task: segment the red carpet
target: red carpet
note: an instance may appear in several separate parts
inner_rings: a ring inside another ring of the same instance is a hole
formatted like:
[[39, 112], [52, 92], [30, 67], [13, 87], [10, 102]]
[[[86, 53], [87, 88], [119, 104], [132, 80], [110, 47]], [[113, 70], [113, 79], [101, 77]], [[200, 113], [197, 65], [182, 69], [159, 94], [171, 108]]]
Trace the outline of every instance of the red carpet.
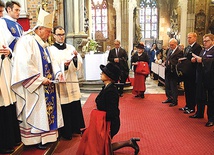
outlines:
[[[118, 141], [126, 140], [132, 137], [140, 137], [141, 141], [138, 143], [140, 147], [139, 155], [188, 155], [200, 155], [204, 154], [209, 155], [214, 154], [214, 148], [213, 144], [214, 140], [214, 136], [213, 127], [206, 127], [204, 126], [207, 120], [208, 119], [190, 119], [188, 114], [183, 114], [183, 112], [177, 109], [184, 106], [184, 96], [179, 96], [178, 101], [179, 101], [178, 106], [174, 107], [169, 107], [168, 104], [162, 104], [161, 101], [166, 100], [165, 95], [158, 95], [146, 94], [144, 99], [134, 98], [132, 94], [124, 94], [124, 97], [120, 98], [121, 122], [121, 127], [119, 133], [114, 137], [113, 142]], [[79, 142], [82, 137], [75, 137], [70, 141], [65, 141], [61, 140], [56, 150], [55, 151], [54, 155], [75, 155]], [[97, 94], [92, 94], [88, 99], [83, 108], [84, 115], [86, 123], [86, 126], [88, 126], [90, 112], [95, 106], [94, 100]], [[129, 148], [122, 148], [122, 149], [115, 151], [115, 155], [129, 155], [134, 154], [133, 149]]]

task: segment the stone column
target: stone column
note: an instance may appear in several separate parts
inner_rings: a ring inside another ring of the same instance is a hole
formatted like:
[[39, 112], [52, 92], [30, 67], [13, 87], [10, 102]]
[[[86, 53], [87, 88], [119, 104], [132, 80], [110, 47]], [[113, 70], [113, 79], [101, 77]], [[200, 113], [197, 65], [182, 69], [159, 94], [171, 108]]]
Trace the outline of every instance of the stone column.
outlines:
[[84, 32], [84, 0], [71, 0], [69, 1], [63, 1], [65, 2], [64, 7], [65, 5], [65, 27], [67, 34], [66, 38], [66, 42], [71, 44], [75, 46], [78, 50], [78, 46], [81, 42], [83, 38], [87, 38], [88, 35]]
[[113, 3], [113, 7], [115, 8], [116, 12], [116, 38], [120, 40], [121, 40], [121, 4], [120, 0], [114, 0]]
[[[89, 38], [94, 39], [95, 39], [95, 38], [92, 33], [92, 12], [91, 14], [92, 10], [90, 9], [86, 10], [88, 11], [89, 19], [89, 31], [88, 29]], [[91, 0], [88, 0], [88, 8], [91, 8], [92, 4], [91, 6]]]
[[[84, 31], [84, 0], [70, 0], [68, 1], [64, 1], [64, 7], [65, 13], [64, 11], [65, 21], [65, 29], [67, 34], [66, 38], [66, 42], [69, 44], [71, 44], [77, 49], [79, 53], [81, 53], [81, 49], [78, 48], [82, 41], [82, 39], [86, 39], [88, 36]], [[84, 79], [84, 67], [81, 67], [83, 68], [79, 71], [78, 76], [79, 79]]]
[[76, 8], [79, 8], [79, 2], [81, 1], [73, 0], [74, 6], [75, 7], [71, 10], [74, 10], [74, 13], [73, 20], [74, 18], [73, 22], [74, 20], [73, 26], [74, 24], [74, 34], [78, 34], [79, 32], [79, 22], [76, 21], [80, 21], [79, 14], [79, 9]]
[[[195, 0], [188, 0], [187, 9], [187, 28], [186, 26], [187, 33], [196, 31], [194, 30], [195, 28]], [[187, 40], [186, 38], [186, 42], [187, 44]]]
[[127, 50], [128, 50], [129, 34], [129, 16], [128, 3], [129, 5], [128, 0], [121, 0], [121, 33], [120, 31], [121, 35], [121, 43], [122, 47], [123, 47]]
[[188, 1], [186, 0], [179, 0], [179, 5], [181, 9], [181, 18], [182, 22], [181, 20], [180, 31], [180, 42], [186, 46], [187, 29], [187, 7]]
[[135, 0], [130, 0], [129, 3], [129, 31], [128, 46], [128, 53], [129, 59], [131, 58], [131, 54], [130, 54], [133, 47], [133, 36], [134, 38], [133, 31], [133, 23], [134, 25], [133, 16], [133, 12], [135, 8], [136, 6], [137, 8], [137, 1]]

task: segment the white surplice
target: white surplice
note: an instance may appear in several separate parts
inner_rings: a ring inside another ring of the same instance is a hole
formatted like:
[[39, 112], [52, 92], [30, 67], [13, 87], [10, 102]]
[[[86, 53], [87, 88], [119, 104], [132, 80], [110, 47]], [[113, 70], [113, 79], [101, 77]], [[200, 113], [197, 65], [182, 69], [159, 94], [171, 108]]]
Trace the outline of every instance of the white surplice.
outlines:
[[[0, 59], [0, 66], [1, 64], [0, 73], [1, 71], [0, 76], [0, 107], [3, 106], [7, 106], [14, 103], [16, 101], [14, 92], [11, 89], [11, 77], [12, 65], [12, 61], [9, 57], [5, 57], [2, 61], [2, 59]], [[1, 27], [0, 32], [0, 47], [2, 50], [3, 46], [3, 45], [8, 48], [8, 44], [5, 36], [8, 36], [5, 34], [5, 30]], [[3, 20], [4, 19], [0, 19], [1, 20]]]
[[[54, 46], [51, 46], [50, 48], [50, 52], [54, 60], [57, 60], [64, 75], [65, 79], [66, 82], [67, 80], [67, 83], [60, 83], [60, 96], [61, 104], [66, 104], [71, 102], [80, 100], [81, 96], [78, 80], [77, 72], [81, 69], [83, 61], [79, 53], [77, 56], [77, 66], [76, 68], [73, 62], [74, 54], [72, 53], [76, 50], [74, 46], [67, 44], [66, 45], [66, 49], [62, 50], [60, 50]], [[64, 62], [69, 61], [71, 60], [71, 62], [69, 66], [68, 65], [68, 70], [64, 70]]]

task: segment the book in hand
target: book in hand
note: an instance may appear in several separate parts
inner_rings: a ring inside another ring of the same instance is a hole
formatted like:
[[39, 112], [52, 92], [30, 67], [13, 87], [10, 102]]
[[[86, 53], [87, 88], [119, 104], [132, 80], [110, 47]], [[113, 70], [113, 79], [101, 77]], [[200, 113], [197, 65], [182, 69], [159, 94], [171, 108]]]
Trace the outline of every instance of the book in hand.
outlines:
[[201, 58], [197, 55], [193, 53], [192, 52], [192, 56], [195, 58], [198, 59]]
[[185, 57], [181, 57], [183, 58], [179, 58], [178, 61], [182, 61], [188, 59]]

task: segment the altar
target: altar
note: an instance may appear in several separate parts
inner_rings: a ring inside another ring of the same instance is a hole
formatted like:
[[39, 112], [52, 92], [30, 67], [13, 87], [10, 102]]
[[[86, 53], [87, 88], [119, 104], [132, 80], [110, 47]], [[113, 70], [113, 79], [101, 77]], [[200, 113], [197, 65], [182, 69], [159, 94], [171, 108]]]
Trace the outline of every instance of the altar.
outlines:
[[98, 54], [86, 54], [84, 59], [83, 62], [84, 66], [84, 70], [85, 80], [99, 80], [101, 79], [100, 74], [102, 71], [100, 70], [100, 66], [101, 64], [106, 65], [107, 63], [108, 53], [100, 53]]

